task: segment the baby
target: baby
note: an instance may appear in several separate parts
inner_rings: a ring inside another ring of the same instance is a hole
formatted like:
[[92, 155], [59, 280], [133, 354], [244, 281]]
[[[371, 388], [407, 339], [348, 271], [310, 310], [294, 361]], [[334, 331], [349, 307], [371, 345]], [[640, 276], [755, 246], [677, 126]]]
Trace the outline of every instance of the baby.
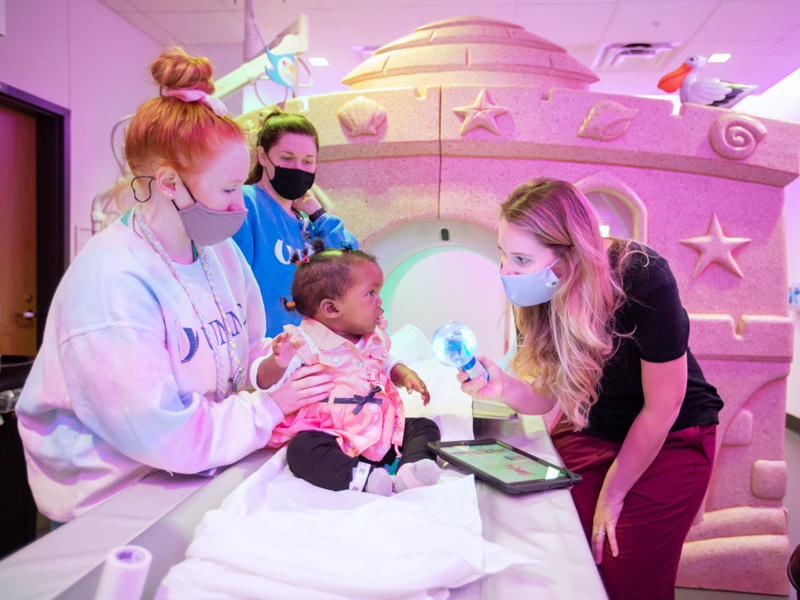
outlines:
[[362, 251], [347, 248], [322, 250], [304, 258], [298, 265], [291, 290], [294, 301], [286, 306], [304, 316], [299, 326], [288, 325], [272, 342], [272, 352], [258, 368], [257, 388], [266, 391], [280, 384], [302, 365], [323, 364], [334, 377], [335, 386], [327, 401], [308, 405], [289, 415], [273, 431], [268, 447], [279, 448], [288, 442], [287, 459], [289, 467], [296, 476], [329, 490], [361, 490], [385, 496], [410, 488], [435, 484], [441, 472], [426, 444], [440, 439], [439, 428], [427, 418], [405, 418], [403, 404], [396, 386], [404, 386], [408, 392], [419, 391], [426, 406], [431, 396], [417, 373], [392, 357], [379, 293], [383, 284], [383, 274], [374, 257]]

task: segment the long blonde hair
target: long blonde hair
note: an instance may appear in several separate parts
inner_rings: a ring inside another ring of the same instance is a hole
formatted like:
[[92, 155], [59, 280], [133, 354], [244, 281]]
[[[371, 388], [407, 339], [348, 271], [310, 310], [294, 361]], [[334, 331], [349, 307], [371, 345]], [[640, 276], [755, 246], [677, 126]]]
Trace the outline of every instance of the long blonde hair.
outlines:
[[533, 376], [537, 388], [555, 395], [569, 421], [578, 430], [586, 426], [590, 409], [598, 400], [598, 386], [604, 366], [615, 350], [614, 313], [626, 301], [622, 283], [622, 265], [630, 252], [626, 241], [614, 240], [620, 259], [613, 268], [610, 264], [595, 212], [586, 198], [568, 182], [542, 178], [518, 186], [501, 206], [500, 216], [505, 221], [529, 232], [545, 245], [553, 249], [559, 259], [560, 279], [554, 297], [547, 303], [530, 307], [514, 307], [517, 327], [522, 338], [511, 366], [518, 373]]

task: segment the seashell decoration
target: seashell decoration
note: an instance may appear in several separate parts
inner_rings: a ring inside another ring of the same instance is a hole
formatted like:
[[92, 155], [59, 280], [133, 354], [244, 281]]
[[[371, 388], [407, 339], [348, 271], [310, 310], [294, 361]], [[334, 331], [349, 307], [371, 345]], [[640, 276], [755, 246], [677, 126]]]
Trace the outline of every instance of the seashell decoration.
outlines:
[[617, 138], [626, 133], [630, 126], [632, 121], [638, 113], [638, 109], [629, 108], [610, 100], [603, 100], [595, 104], [587, 115], [578, 131], [578, 137], [587, 137], [602, 141], [609, 141]]
[[735, 160], [741, 160], [750, 156], [767, 134], [767, 129], [762, 123], [751, 117], [739, 114], [728, 114], [719, 118], [712, 126], [710, 132], [710, 143], [716, 153], [724, 158]]
[[386, 120], [386, 111], [379, 103], [374, 100], [360, 96], [343, 105], [338, 112], [338, 117], [341, 124], [349, 130], [351, 137], [363, 135], [377, 135], [380, 127]]

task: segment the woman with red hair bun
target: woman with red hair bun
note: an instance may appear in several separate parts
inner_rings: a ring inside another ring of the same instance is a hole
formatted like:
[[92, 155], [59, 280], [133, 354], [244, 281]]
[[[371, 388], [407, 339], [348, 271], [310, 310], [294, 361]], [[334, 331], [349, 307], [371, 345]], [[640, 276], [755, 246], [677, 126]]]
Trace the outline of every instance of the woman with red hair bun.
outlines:
[[248, 176], [249, 156], [242, 131], [214, 94], [213, 69], [208, 59], [192, 57], [176, 47], [162, 54], [150, 67], [160, 94], [144, 102], [130, 122], [126, 139], [126, 154], [132, 173], [136, 204], [120, 220], [90, 240], [63, 277], [48, 314], [43, 343], [17, 406], [20, 433], [25, 447], [29, 479], [39, 510], [57, 525], [77, 517], [157, 469], [180, 473], [198, 473], [236, 461], [267, 444], [274, 426], [300, 407], [327, 397], [333, 386], [317, 366], [305, 367], [272, 394], [246, 391], [246, 382], [257, 374], [248, 372], [251, 362], [263, 352], [266, 321], [259, 288], [245, 259], [230, 238], [239, 229], [247, 214], [241, 190]]

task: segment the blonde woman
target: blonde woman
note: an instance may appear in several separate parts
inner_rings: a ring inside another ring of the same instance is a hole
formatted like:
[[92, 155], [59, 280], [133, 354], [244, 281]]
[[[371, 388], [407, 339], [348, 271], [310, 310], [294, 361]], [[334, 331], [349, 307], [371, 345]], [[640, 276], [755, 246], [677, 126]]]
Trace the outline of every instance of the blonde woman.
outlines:
[[583, 195], [567, 182], [539, 179], [519, 186], [502, 205], [499, 242], [502, 253], [501, 277], [507, 295], [514, 305], [520, 344], [509, 374], [485, 357], [478, 357], [490, 372], [489, 382], [459, 376], [464, 391], [477, 398], [498, 398], [523, 414], [545, 414], [558, 403], [564, 414], [550, 434], [566, 466], [583, 476], [583, 482], [572, 489], [573, 499], [610, 599], [672, 599], [681, 547], [705, 493], [713, 464], [715, 431], [722, 402], [713, 386], [707, 383], [698, 364], [688, 348], [689, 320], [667, 261], [651, 249], [631, 241], [601, 238], [596, 214]]

